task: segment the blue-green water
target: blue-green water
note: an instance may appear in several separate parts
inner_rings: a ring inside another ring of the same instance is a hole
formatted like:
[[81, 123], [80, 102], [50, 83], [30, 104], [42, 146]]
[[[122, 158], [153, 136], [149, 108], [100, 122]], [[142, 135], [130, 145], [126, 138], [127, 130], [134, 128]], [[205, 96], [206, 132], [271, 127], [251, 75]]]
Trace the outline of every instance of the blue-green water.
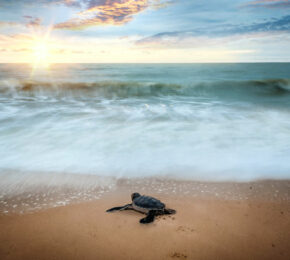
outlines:
[[50, 70], [38, 70], [33, 73], [29, 65], [4, 64], [0, 65], [0, 168], [3, 172], [7, 170], [62, 173], [95, 174], [101, 176], [132, 177], [155, 176], [168, 176], [196, 180], [249, 180], [265, 178], [290, 178], [290, 63], [267, 63], [263, 64], [105, 64], [64, 64], [52, 65]]

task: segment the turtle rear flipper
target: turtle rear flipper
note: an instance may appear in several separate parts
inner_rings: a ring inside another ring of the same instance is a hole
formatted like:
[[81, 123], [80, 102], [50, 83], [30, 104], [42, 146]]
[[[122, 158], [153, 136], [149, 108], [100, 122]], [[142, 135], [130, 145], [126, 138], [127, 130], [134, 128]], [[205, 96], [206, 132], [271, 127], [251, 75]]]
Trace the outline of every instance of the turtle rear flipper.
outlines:
[[147, 224], [153, 222], [155, 218], [156, 212], [155, 210], [150, 210], [145, 218], [142, 218], [140, 221], [141, 224]]
[[110, 209], [106, 210], [106, 212], [120, 211], [124, 210], [128, 210], [133, 209], [132, 206], [132, 204], [126, 204], [128, 205], [118, 207], [114, 207]]
[[166, 209], [165, 207], [164, 212], [164, 214], [175, 214], [176, 212], [176, 210], [172, 209]]

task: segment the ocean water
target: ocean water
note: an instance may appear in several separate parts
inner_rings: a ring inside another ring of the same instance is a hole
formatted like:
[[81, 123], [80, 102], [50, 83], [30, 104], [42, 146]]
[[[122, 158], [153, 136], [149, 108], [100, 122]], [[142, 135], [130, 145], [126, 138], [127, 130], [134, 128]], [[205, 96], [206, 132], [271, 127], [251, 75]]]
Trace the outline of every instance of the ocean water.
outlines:
[[290, 179], [290, 63], [261, 63], [257, 64], [56, 64], [47, 69], [32, 70], [31, 66], [23, 64], [0, 64], [0, 176], [9, 172], [33, 173], [41, 179], [42, 173], [89, 175], [94, 175], [112, 178], [165, 177], [189, 180], [224, 181], [244, 181], [260, 179]]

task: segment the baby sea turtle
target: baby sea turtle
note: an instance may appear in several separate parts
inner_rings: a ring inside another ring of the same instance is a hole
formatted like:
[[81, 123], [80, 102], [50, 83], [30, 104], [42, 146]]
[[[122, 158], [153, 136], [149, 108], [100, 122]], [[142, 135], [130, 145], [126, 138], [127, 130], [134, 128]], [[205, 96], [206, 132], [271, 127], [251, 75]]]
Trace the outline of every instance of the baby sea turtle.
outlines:
[[175, 210], [171, 209], [167, 209], [164, 203], [157, 199], [149, 196], [141, 195], [138, 193], [133, 193], [131, 196], [132, 202], [131, 204], [123, 205], [125, 206], [115, 207], [107, 210], [106, 212], [120, 211], [125, 210], [134, 210], [148, 215], [146, 217], [141, 219], [140, 223], [144, 224], [153, 222], [155, 217], [155, 216], [159, 215], [168, 214], [175, 214], [176, 212]]

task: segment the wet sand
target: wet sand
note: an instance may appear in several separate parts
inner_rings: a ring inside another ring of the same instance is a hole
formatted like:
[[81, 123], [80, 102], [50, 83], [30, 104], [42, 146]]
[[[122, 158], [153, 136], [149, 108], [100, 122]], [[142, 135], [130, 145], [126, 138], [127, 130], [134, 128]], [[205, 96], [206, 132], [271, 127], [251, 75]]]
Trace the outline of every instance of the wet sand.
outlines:
[[[261, 195], [262, 191], [257, 193], [262, 196], [241, 196], [236, 199], [191, 193], [184, 194], [176, 190], [175, 195], [164, 192], [148, 191], [141, 192], [156, 196], [166, 203], [168, 207], [176, 209], [178, 214], [169, 216], [158, 216], [154, 223], [146, 225], [138, 224], [143, 215], [133, 211], [106, 213], [105, 210], [111, 207], [126, 204], [129, 200], [133, 187], [123, 183], [116, 190], [109, 192], [100, 199], [76, 204], [47, 209], [37, 212], [21, 214], [0, 214], [0, 259], [146, 259], [290, 259], [290, 200], [284, 197], [289, 193], [289, 181], [280, 182], [280, 193], [284, 193], [282, 197], [277, 197], [265, 191], [268, 197]], [[232, 192], [237, 194], [246, 189], [252, 192], [256, 184], [234, 184], [243, 187], [237, 192], [235, 187]], [[269, 181], [266, 186], [273, 185]]]

